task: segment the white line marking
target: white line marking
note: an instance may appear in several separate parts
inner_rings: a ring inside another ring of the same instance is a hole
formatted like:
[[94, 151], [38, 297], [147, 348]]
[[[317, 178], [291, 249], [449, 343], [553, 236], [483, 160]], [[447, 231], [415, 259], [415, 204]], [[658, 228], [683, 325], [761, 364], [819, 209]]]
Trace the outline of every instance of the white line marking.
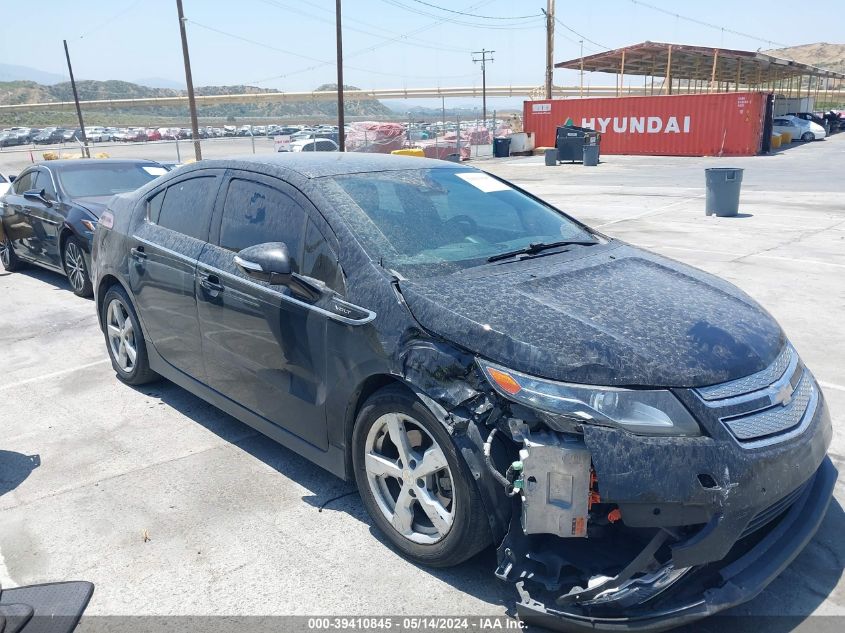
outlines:
[[109, 358], [96, 361], [47, 374], [43, 374], [35, 377], [4, 385], [0, 385], [0, 392], [28, 384], [61, 376], [102, 364], [111, 362]]
[[817, 380], [818, 384], [823, 387], [827, 389], [831, 389], [845, 392], [845, 386], [827, 382], [825, 381]]

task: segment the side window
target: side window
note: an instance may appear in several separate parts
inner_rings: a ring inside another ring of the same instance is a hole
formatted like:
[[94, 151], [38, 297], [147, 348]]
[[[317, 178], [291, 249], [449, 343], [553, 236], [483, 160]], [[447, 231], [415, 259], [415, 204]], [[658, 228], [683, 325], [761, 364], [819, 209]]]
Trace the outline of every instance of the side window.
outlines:
[[45, 169], [39, 169], [36, 174], [35, 181], [33, 188], [37, 190], [44, 190], [47, 199], [52, 200], [57, 200], [57, 195], [50, 173]]
[[15, 194], [23, 194], [24, 192], [32, 189], [33, 175], [36, 173], [33, 171], [29, 171], [18, 177], [15, 181], [13, 187]]
[[324, 282], [331, 289], [344, 294], [344, 285], [342, 273], [336, 255], [323, 235], [312, 221], [308, 219], [305, 236], [301, 272], [302, 274]]
[[207, 239], [209, 222], [213, 210], [214, 196], [218, 179], [214, 176], [200, 176], [181, 181], [168, 187], [166, 195], [159, 211], [158, 225], [203, 241]]
[[157, 224], [159, 220], [163, 202], [165, 196], [166, 190], [162, 190], [147, 201], [147, 217], [150, 222]]
[[303, 232], [306, 216], [304, 211], [294, 199], [278, 190], [256, 182], [240, 179], [232, 179], [229, 184], [222, 215], [219, 244], [223, 248], [237, 252], [246, 247], [267, 242], [286, 242], [294, 263], [299, 262]]

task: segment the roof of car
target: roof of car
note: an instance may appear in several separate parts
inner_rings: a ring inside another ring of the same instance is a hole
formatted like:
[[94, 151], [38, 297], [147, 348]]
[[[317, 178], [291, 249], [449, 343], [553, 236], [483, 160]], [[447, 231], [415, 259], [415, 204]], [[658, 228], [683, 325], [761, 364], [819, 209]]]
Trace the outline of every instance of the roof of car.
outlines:
[[58, 159], [52, 160], [37, 161], [35, 164], [53, 168], [60, 168], [68, 165], [95, 164], [145, 164], [158, 165], [156, 161], [145, 159]]
[[222, 160], [205, 160], [195, 165], [211, 167], [240, 167], [248, 169], [250, 165], [263, 165], [282, 168], [295, 172], [306, 178], [315, 178], [355, 173], [440, 168], [460, 168], [459, 164], [441, 160], [409, 156], [373, 153], [343, 152], [317, 152], [311, 153], [299, 152], [295, 153], [281, 152], [278, 153], [240, 156]]

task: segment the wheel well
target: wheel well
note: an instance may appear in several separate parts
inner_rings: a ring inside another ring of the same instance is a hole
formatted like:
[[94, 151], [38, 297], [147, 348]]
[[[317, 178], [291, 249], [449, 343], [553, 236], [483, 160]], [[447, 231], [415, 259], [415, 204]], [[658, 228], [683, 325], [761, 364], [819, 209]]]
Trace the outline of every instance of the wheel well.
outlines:
[[73, 235], [71, 229], [66, 226], [64, 226], [59, 236], [59, 252], [62, 258], [64, 257], [63, 250], [68, 237]]
[[103, 325], [102, 320], [102, 305], [105, 295], [112, 286], [117, 285], [122, 285], [118, 279], [118, 278], [112, 275], [105, 275], [100, 281], [97, 288], [96, 304], [98, 307], [98, 319], [101, 329]]
[[353, 393], [347, 410], [345, 422], [345, 468], [347, 480], [354, 478], [352, 463], [352, 435], [356, 419], [361, 408], [368, 398], [378, 391], [390, 385], [400, 385], [408, 390], [413, 395], [413, 391], [398, 377], [388, 374], [375, 374], [366, 378]]

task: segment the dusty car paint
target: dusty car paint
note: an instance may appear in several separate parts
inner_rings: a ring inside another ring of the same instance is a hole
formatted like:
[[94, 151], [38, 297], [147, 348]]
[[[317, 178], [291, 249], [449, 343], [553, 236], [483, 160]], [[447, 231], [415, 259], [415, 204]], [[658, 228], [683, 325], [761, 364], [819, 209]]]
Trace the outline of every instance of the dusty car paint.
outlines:
[[[311, 405], [306, 429], [238, 405], [238, 393], [226, 395], [203, 380], [205, 366], [181, 372], [149, 344], [152, 368], [341, 477], [352, 478], [349, 444], [357, 408], [365, 397], [383, 385], [398, 381], [412, 390], [446, 428], [478, 485], [498, 552], [498, 576], [519, 588], [521, 616], [573, 629], [600, 627], [661, 628], [703, 616], [751, 598], [797, 555], [818, 527], [831, 495], [835, 471], [826, 456], [832, 430], [824, 399], [811, 373], [796, 361], [794, 370], [811, 395], [797, 435], [751, 447], [730, 434], [722, 419], [749, 416], [756, 408], [776, 404], [767, 390], [776, 380], [737, 395], [709, 400], [702, 389], [766, 371], [786, 348], [786, 338], [772, 317], [729, 283], [615, 240], [527, 261], [493, 264], [425, 280], [409, 280], [369, 259], [358, 237], [372, 229], [347, 195], [322, 178], [342, 173], [430, 168], [472, 171], [452, 164], [404, 157], [286, 154], [187, 165], [139, 191], [113, 199], [114, 231], [97, 231], [94, 247], [98, 305], [110, 283], [127, 284], [137, 269], [120, 237], [147, 239], [137, 224], [139, 206], [153, 190], [202, 170], [239, 170], [285, 181], [309, 209], [334, 248], [343, 273], [342, 293], [326, 295], [317, 305], [292, 305], [302, 316], [293, 326], [298, 335], [287, 362], [306, 379], [299, 399]], [[703, 429], [699, 437], [649, 437], [606, 426], [575, 422], [513, 402], [496, 391], [479, 368], [480, 358], [556, 381], [631, 387], [669, 387]], [[535, 439], [551, 432], [575, 438], [591, 452], [592, 466], [588, 473], [591, 514], [576, 538], [524, 533], [520, 520], [522, 499], [514, 480], [502, 486], [503, 473]], [[596, 592], [587, 593], [587, 583], [598, 584], [614, 599], [621, 593], [661, 589], [640, 602], [595, 604]], [[226, 256], [195, 245], [199, 266], [237, 276]], [[186, 282], [157, 298], [160, 308], [177, 314], [192, 288]], [[278, 323], [280, 305], [269, 303], [262, 315]], [[744, 561], [745, 585], [731, 586], [739, 562]], [[220, 345], [209, 334], [183, 348]], [[784, 534], [799, 512], [805, 513], [800, 529]], [[174, 237], [168, 248], [178, 250], [191, 238]], [[743, 534], [755, 520], [762, 523], [751, 533]], [[314, 366], [314, 351], [326, 364]]]

